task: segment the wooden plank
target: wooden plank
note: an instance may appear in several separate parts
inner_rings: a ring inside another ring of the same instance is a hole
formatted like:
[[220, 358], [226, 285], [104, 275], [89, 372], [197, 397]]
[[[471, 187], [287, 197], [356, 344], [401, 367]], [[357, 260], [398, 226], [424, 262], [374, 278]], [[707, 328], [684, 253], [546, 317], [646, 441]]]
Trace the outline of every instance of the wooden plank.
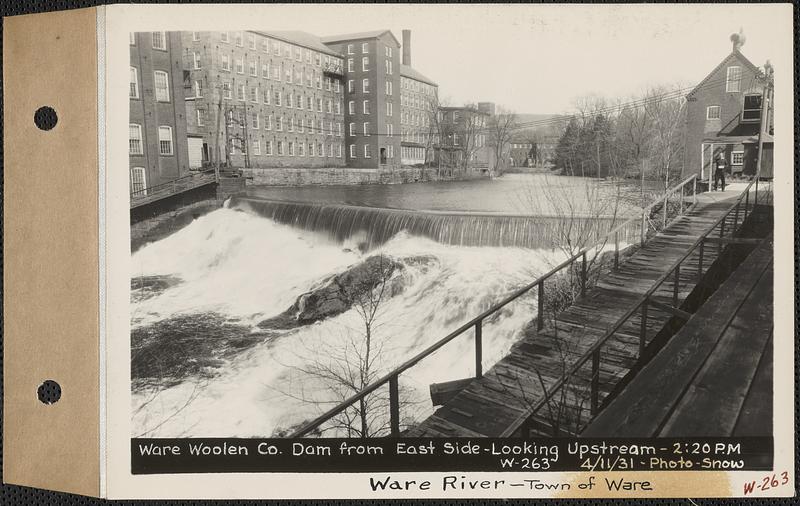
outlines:
[[659, 435], [667, 437], [730, 436], [732, 432], [772, 329], [772, 269], [767, 269], [746, 301], [739, 309], [709, 357], [680, 400]]
[[770, 249], [759, 248], [744, 261], [728, 281], [723, 284], [686, 324], [644, 368], [616, 399], [602, 411], [583, 434], [587, 436], [600, 436], [653, 437], [658, 431], [673, 407], [720, 338], [723, 331], [771, 262]]
[[766, 346], [751, 386], [743, 404], [733, 432], [734, 437], [755, 436], [772, 436], [773, 418], [773, 336], [771, 335]]
[[451, 399], [471, 382], [472, 382], [474, 378], [467, 378], [465, 379], [456, 380], [440, 383], [434, 383], [430, 385], [430, 395], [433, 406], [438, 406], [442, 405]]

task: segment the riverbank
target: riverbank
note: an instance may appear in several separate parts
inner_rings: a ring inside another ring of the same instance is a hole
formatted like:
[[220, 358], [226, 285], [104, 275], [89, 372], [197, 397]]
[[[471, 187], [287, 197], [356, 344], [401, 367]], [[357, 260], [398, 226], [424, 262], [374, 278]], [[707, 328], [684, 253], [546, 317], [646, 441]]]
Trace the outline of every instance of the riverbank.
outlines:
[[399, 168], [386, 167], [382, 168], [353, 168], [341, 167], [319, 168], [249, 168], [243, 169], [244, 175], [255, 185], [274, 186], [343, 185], [398, 184], [421, 182], [456, 181], [490, 178], [488, 168], [471, 168], [464, 171], [457, 169], [439, 169], [435, 167], [418, 167], [404, 166]]

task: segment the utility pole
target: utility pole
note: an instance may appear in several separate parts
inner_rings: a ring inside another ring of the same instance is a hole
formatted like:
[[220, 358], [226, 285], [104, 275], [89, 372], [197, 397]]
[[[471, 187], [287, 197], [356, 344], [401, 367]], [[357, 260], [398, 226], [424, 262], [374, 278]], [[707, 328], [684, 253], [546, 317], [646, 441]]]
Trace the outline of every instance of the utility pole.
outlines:
[[765, 134], [768, 132], [769, 114], [769, 109], [772, 101], [773, 83], [773, 68], [769, 61], [765, 65], [765, 85], [763, 94], [758, 142], [757, 157], [756, 178], [759, 178], [761, 173], [763, 153], [762, 154]]
[[220, 155], [219, 148], [220, 126], [220, 121], [222, 114], [222, 103], [223, 95], [222, 90], [223, 89], [219, 88], [220, 94], [218, 103], [217, 112], [215, 135], [215, 142], [216, 146], [215, 151], [215, 161], [214, 166], [215, 178], [215, 182], [219, 185], [220, 179]]

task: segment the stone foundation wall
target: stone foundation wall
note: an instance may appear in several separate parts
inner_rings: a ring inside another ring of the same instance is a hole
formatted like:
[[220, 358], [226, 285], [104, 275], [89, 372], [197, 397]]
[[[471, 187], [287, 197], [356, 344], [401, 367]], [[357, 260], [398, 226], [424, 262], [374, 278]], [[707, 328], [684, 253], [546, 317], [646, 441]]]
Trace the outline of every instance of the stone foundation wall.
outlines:
[[459, 170], [451, 169], [442, 169], [440, 173], [436, 168], [427, 168], [413, 167], [369, 169], [329, 167], [331, 168], [255, 168], [243, 169], [245, 177], [251, 178], [248, 184], [259, 185], [283, 186], [322, 185], [394, 184], [434, 181], [462, 180], [487, 178], [489, 174], [487, 168], [471, 168], [465, 173]]

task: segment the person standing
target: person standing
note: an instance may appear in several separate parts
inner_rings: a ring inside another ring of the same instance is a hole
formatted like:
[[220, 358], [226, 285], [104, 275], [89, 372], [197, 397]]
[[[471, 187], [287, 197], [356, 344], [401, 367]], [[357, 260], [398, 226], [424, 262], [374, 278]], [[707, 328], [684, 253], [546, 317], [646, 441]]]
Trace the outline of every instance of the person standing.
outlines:
[[714, 183], [713, 190], [717, 192], [718, 185], [721, 180], [721, 189], [724, 193], [726, 182], [725, 178], [727, 169], [727, 162], [723, 154], [719, 153], [715, 161]]

